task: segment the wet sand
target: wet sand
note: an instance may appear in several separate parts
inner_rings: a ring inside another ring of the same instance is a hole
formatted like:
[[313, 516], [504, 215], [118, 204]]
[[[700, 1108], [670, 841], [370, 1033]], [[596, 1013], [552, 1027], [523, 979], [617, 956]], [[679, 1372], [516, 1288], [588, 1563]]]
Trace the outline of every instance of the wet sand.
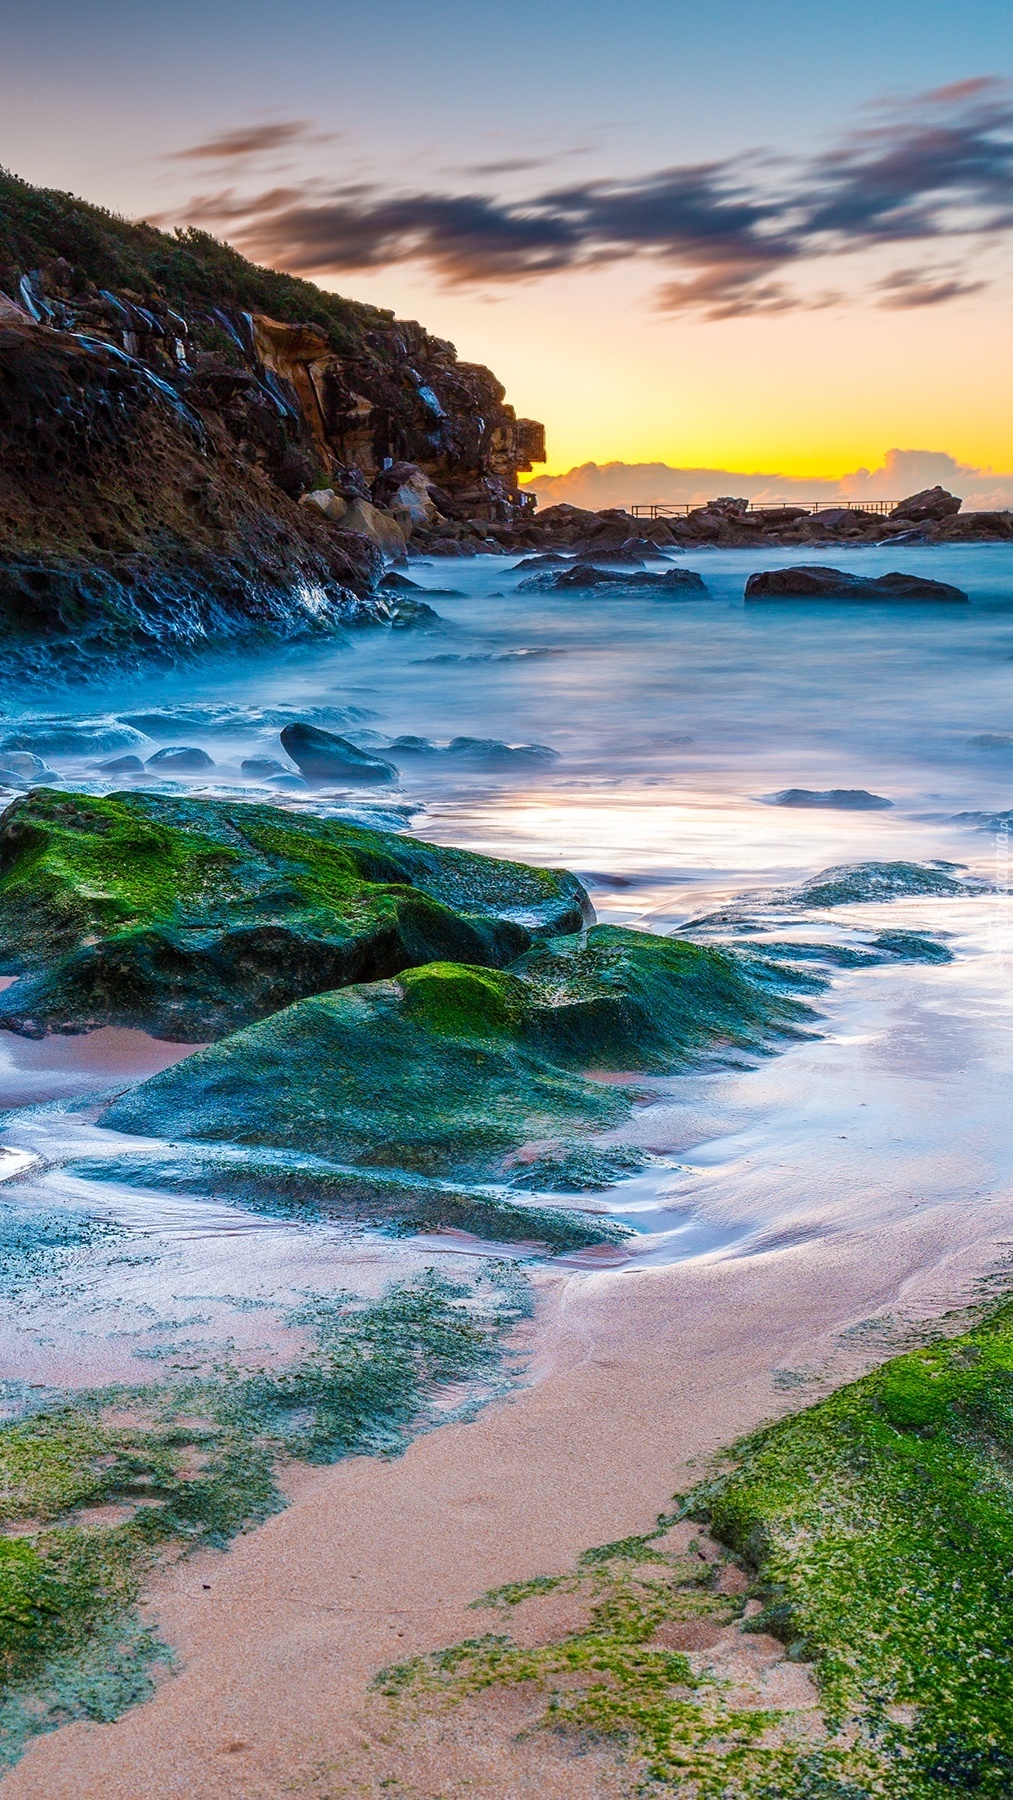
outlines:
[[418, 1800], [467, 1792], [492, 1800], [612, 1793], [609, 1757], [570, 1758], [549, 1737], [486, 1758], [472, 1740], [434, 1746], [422, 1733], [415, 1752], [377, 1743], [382, 1703], [367, 1705], [366, 1684], [378, 1667], [488, 1628], [467, 1603], [496, 1583], [564, 1569], [585, 1546], [649, 1528], [675, 1489], [699, 1477], [703, 1458], [761, 1420], [797, 1406], [904, 1346], [909, 1330], [973, 1299], [976, 1280], [1003, 1265], [1013, 1233], [1013, 1197], [966, 1208], [941, 1205], [893, 1222], [754, 1257], [704, 1259], [624, 1274], [541, 1275], [537, 1317], [528, 1327], [529, 1385], [466, 1425], [449, 1425], [417, 1441], [396, 1461], [358, 1458], [320, 1472], [295, 1472], [289, 1508], [221, 1556], [206, 1554], [167, 1573], [149, 1605], [148, 1615], [177, 1653], [178, 1669], [149, 1704], [108, 1725], [75, 1724], [36, 1742], [2, 1785], [10, 1800], [258, 1800], [378, 1793], [392, 1767]]

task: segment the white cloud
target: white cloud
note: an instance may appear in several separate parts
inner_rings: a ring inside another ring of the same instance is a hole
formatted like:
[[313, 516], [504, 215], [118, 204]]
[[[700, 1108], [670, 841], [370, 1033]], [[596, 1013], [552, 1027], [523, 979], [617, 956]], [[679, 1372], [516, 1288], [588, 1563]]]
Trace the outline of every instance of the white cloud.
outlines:
[[886, 451], [881, 467], [851, 471], [836, 479], [802, 479], [764, 471], [743, 472], [719, 468], [679, 468], [663, 463], [588, 462], [556, 477], [536, 475], [526, 484], [538, 496], [541, 507], [564, 501], [591, 509], [649, 503], [698, 504], [724, 493], [756, 501], [899, 500], [923, 488], [940, 485], [961, 497], [966, 511], [1013, 508], [1013, 474], [963, 464], [947, 452], [894, 448]]

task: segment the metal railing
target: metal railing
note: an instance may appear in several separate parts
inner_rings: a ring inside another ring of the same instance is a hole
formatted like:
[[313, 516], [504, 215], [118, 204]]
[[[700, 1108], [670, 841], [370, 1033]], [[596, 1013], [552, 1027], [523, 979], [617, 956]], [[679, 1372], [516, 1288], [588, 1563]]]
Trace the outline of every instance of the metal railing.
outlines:
[[[884, 515], [891, 513], [898, 503], [892, 500], [878, 500], [861, 502], [830, 499], [822, 502], [782, 500], [762, 502], [749, 502], [745, 511], [768, 513], [791, 509], [813, 514], [830, 510], [849, 510]], [[632, 517], [655, 519], [674, 516], [689, 515], [707, 502], [674, 504], [658, 503], [632, 505], [628, 510]]]

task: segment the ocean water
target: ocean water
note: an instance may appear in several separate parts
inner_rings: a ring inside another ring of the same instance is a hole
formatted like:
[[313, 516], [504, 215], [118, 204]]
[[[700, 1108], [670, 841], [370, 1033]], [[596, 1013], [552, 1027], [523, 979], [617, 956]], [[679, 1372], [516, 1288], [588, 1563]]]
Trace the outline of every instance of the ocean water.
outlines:
[[[860, 946], [885, 929], [936, 933], [954, 960], [837, 970], [807, 1036], [771, 1056], [707, 1067], [659, 1083], [619, 1138], [643, 1144], [655, 1158], [644, 1173], [587, 1202], [614, 1212], [638, 1232], [630, 1250], [568, 1259], [624, 1278], [647, 1263], [696, 1256], [744, 1256], [943, 1204], [983, 1213], [1013, 1177], [1006, 1097], [1013, 1060], [1010, 1002], [1013, 951], [1008, 828], [987, 818], [1013, 807], [1013, 548], [982, 546], [824, 552], [839, 567], [876, 575], [894, 567], [960, 585], [971, 605], [742, 604], [745, 575], [814, 554], [707, 551], [677, 559], [704, 576], [706, 595], [522, 594], [514, 561], [487, 557], [411, 564], [440, 618], [430, 628], [376, 633], [244, 657], [210, 655], [181, 669], [87, 689], [6, 696], [6, 731], [47, 729], [39, 720], [89, 721], [155, 715], [142, 756], [168, 742], [204, 747], [216, 767], [177, 785], [189, 792], [269, 798], [293, 808], [366, 818], [443, 842], [578, 871], [603, 919], [670, 934], [716, 909], [741, 908], [726, 930]], [[284, 1307], [317, 1284], [375, 1291], [388, 1275], [497, 1250], [449, 1236], [405, 1244], [347, 1228], [268, 1219], [207, 1197], [188, 1201], [69, 1178], [59, 1167], [69, 1141], [109, 1139], [75, 1105], [184, 1053], [128, 1032], [30, 1043], [0, 1033], [0, 1140], [22, 1159], [0, 1163], [9, 1241], [69, 1220], [63, 1240], [40, 1246], [20, 1289], [20, 1317], [0, 1331], [0, 1381], [121, 1378], [162, 1343], [232, 1341], [245, 1352], [285, 1340]], [[397, 786], [343, 793], [251, 783], [238, 766], [250, 754], [281, 754], [278, 721], [312, 715], [379, 753], [402, 734], [429, 738], [438, 749], [405, 763]], [[801, 910], [783, 895], [826, 867], [898, 860], [955, 865], [970, 891]], [[785, 788], [865, 789], [891, 803], [873, 812], [780, 806], [771, 797]], [[101, 754], [44, 752], [62, 781], [97, 792], [121, 785], [96, 773]], [[491, 758], [439, 749], [458, 737], [498, 741], [516, 751]]]

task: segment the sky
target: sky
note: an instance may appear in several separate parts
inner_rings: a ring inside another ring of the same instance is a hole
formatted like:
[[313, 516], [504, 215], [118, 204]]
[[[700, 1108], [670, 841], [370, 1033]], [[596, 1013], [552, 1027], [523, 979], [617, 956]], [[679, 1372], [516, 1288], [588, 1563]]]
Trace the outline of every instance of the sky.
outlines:
[[181, 0], [156, 12], [130, 0], [1, 2], [0, 163], [30, 181], [67, 189], [128, 216], [210, 229], [255, 258], [416, 319], [498, 373], [519, 413], [547, 423], [550, 474], [590, 462], [758, 472], [784, 485], [887, 469], [890, 449], [944, 454], [988, 491], [990, 471], [1013, 470], [1013, 35], [1001, 0], [876, 0], [829, 11], [795, 0], [625, 0], [521, 0], [502, 10], [460, 0], [389, 0], [381, 10], [334, 0], [302, 0], [297, 10], [261, 0]]

